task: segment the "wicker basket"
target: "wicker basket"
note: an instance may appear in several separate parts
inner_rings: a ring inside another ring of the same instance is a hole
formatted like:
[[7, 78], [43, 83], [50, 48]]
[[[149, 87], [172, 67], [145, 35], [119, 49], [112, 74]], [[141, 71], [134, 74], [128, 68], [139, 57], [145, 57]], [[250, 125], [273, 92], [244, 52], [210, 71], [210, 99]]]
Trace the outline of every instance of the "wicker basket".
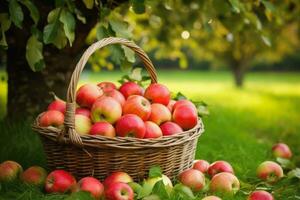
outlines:
[[87, 176], [93, 176], [102, 180], [110, 173], [117, 170], [121, 170], [130, 174], [134, 180], [138, 181], [146, 177], [150, 167], [154, 165], [159, 165], [162, 169], [164, 174], [173, 179], [182, 171], [191, 167], [195, 154], [198, 138], [204, 130], [201, 120], [193, 129], [171, 136], [166, 136], [156, 139], [142, 139], [127, 137], [120, 137], [110, 138], [102, 136], [79, 136], [75, 130], [75, 113], [76, 103], [75, 98], [76, 90], [80, 75], [90, 56], [97, 50], [105, 46], [112, 44], [120, 44], [130, 48], [139, 56], [148, 72], [153, 83], [157, 82], [156, 72], [151, 61], [144, 51], [132, 42], [125, 39], [111, 37], [100, 40], [89, 47], [84, 53], [78, 63], [72, 75], [67, 94], [67, 106], [65, 116], [64, 129], [60, 129], [53, 127], [40, 127], [38, 123], [38, 116], [33, 125], [33, 129], [38, 132], [42, 140], [47, 158], [48, 166], [50, 170], [61, 168], [65, 169], [70, 172], [77, 178], [81, 178]]

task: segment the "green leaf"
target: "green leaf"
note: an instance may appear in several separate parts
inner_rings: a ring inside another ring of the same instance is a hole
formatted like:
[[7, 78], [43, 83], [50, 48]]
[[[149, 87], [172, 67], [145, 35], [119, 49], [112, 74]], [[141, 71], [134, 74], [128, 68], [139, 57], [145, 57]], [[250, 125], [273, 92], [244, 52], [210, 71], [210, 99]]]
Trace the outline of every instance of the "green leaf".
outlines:
[[210, 113], [208, 107], [208, 106], [205, 102], [201, 101], [202, 102], [192, 102], [194, 103], [196, 107], [198, 112], [198, 116], [202, 117], [204, 116], [208, 116]]
[[116, 19], [112, 19], [109, 21], [109, 25], [110, 24], [112, 29], [116, 34], [119, 37], [127, 38], [131, 38], [132, 37], [132, 33], [131, 32], [129, 29], [128, 23], [124, 21], [121, 21]]
[[37, 8], [32, 2], [33, 1], [27, 0], [23, 0], [19, 2], [23, 3], [22, 4], [26, 6], [30, 13], [30, 15], [33, 21], [36, 26], [39, 20], [39, 16], [40, 18], [39, 12]]
[[174, 99], [177, 100], [187, 99], [187, 97], [183, 94], [180, 92], [178, 92], [175, 97]]
[[131, 71], [133, 66], [132, 63], [128, 62], [127, 59], [125, 59], [121, 61], [121, 69], [123, 72], [128, 73]]
[[147, 196], [142, 199], [143, 200], [162, 200], [158, 195], [154, 194]]
[[265, 0], [261, 0], [261, 1], [268, 10], [272, 12], [275, 12], [276, 9], [274, 5], [272, 5], [274, 4], [269, 1]]
[[240, 13], [241, 9], [241, 5], [239, 1], [240, 0], [229, 0], [230, 3], [234, 11], [234, 12], [239, 13]]
[[76, 13], [76, 18], [84, 24], [86, 23], [86, 19], [81, 12], [81, 11], [76, 8], [74, 10], [75, 15]]
[[57, 23], [51, 23], [53, 24], [49, 24], [44, 27], [43, 36], [43, 41], [46, 43], [44, 44], [48, 44], [52, 42], [53, 42], [57, 35], [59, 24]]
[[109, 37], [109, 33], [108, 30], [103, 26], [105, 25], [100, 25], [98, 26], [97, 27], [96, 34], [96, 38], [99, 40], [104, 38]]
[[284, 168], [288, 168], [292, 165], [291, 161], [287, 159], [281, 158], [277, 157], [279, 158], [276, 158], [276, 161]]
[[60, 49], [64, 48], [67, 44], [67, 39], [65, 35], [64, 29], [62, 24], [60, 23], [58, 27], [57, 34], [55, 38], [52, 42], [58, 49]]
[[162, 175], [162, 171], [160, 167], [161, 166], [152, 166], [149, 170], [148, 178], [149, 177], [150, 178], [161, 177]]
[[264, 43], [265, 44], [270, 47], [271, 46], [272, 46], [271, 40], [266, 36], [262, 35], [261, 38]]
[[300, 179], [300, 168], [296, 168], [296, 169], [290, 171], [287, 176], [290, 178], [294, 178], [295, 177], [299, 179]]
[[61, 13], [62, 9], [63, 8], [56, 8], [52, 10], [48, 13], [47, 20], [48, 23], [54, 23], [52, 22], [58, 21], [60, 13]]
[[260, 20], [254, 13], [246, 12], [245, 15], [246, 18], [255, 26], [257, 30], [261, 30], [262, 29], [262, 25]]
[[19, 28], [21, 29], [22, 27], [22, 22], [24, 18], [23, 12], [20, 5], [17, 1], [18, 0], [10, 0], [9, 3], [9, 8], [10, 18], [13, 23]]
[[0, 46], [5, 48], [6, 50], [7, 46], [7, 43], [5, 33], [10, 27], [11, 26], [11, 22], [7, 13], [1, 13], [0, 16], [1, 33], [1, 35]]
[[131, 4], [133, 9], [136, 14], [141, 14], [145, 13], [145, 0], [130, 0]]
[[184, 185], [180, 184], [176, 184], [173, 189], [172, 194], [172, 195], [176, 196], [180, 196], [184, 199], [195, 199], [195, 197], [191, 189], [188, 187]]
[[169, 199], [169, 195], [166, 189], [166, 187], [163, 182], [163, 180], [161, 180], [157, 182], [154, 186], [152, 192], [152, 194], [155, 194], [159, 196], [161, 200], [162, 199], [165, 200]]
[[122, 46], [123, 50], [124, 50], [125, 56], [127, 60], [128, 61], [132, 63], [134, 63], [136, 61], [135, 56], [135, 52], [129, 48], [125, 46]]
[[142, 68], [135, 68], [135, 70], [134, 68], [129, 76], [130, 79], [138, 82], [142, 80]]
[[124, 53], [124, 52], [120, 45], [114, 45], [107, 47], [109, 48], [111, 53], [111, 57], [112, 61], [118, 65], [120, 65], [125, 56]]
[[86, 7], [86, 8], [91, 9], [93, 8], [94, 4], [94, 0], [82, 0]]
[[72, 44], [75, 38], [75, 28], [76, 22], [74, 17], [72, 13], [65, 9], [63, 9], [61, 13], [59, 20], [63, 23], [63, 27], [65, 35], [68, 38], [70, 46], [72, 46]]
[[68, 197], [64, 199], [66, 200], [94, 200], [94, 199], [89, 192], [81, 191], [79, 192], [73, 193]]
[[44, 60], [42, 52], [43, 52], [43, 44], [33, 35], [28, 39], [26, 47], [26, 58], [28, 63], [30, 67], [33, 71], [39, 71], [46, 67], [45, 66]]
[[59, 48], [61, 48], [65, 46], [67, 41], [66, 40], [64, 33], [63, 27], [59, 20], [62, 9], [60, 8], [56, 8], [49, 13], [47, 19], [49, 24], [44, 27], [43, 34], [43, 40], [45, 44], [49, 44], [52, 43]]

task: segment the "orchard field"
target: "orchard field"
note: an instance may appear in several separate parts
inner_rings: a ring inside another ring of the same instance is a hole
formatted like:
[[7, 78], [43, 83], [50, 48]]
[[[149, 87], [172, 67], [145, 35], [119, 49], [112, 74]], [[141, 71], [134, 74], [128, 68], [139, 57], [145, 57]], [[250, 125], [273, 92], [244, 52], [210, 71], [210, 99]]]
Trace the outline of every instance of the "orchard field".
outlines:
[[[159, 71], [159, 82], [167, 85], [174, 92], [180, 91], [193, 100], [203, 100], [209, 105], [210, 115], [204, 118], [205, 129], [205, 133], [200, 137], [197, 150], [196, 157], [205, 159], [211, 162], [220, 159], [229, 161], [233, 166], [237, 175], [243, 182], [252, 181], [255, 179], [255, 169], [262, 161], [274, 159], [271, 153], [271, 148], [274, 143], [281, 141], [289, 144], [294, 154], [293, 160], [299, 167], [300, 163], [300, 150], [299, 146], [300, 136], [300, 73], [249, 73], [246, 78], [244, 89], [236, 89], [233, 84], [231, 74], [227, 72], [174, 71]], [[15, 160], [21, 163], [24, 168], [36, 164], [44, 166], [45, 162], [44, 156], [41, 150], [41, 145], [37, 137], [31, 132], [29, 123], [25, 122], [18, 122], [14, 125], [7, 126], [6, 122], [1, 122], [0, 129], [1, 134], [0, 145], [0, 162], [9, 159]], [[85, 72], [81, 78], [81, 82], [117, 81], [121, 77], [121, 72], [116, 71], [110, 72], [104, 71], [97, 73]], [[289, 191], [289, 187], [282, 192], [278, 199], [295, 199], [300, 198], [300, 190], [298, 185], [291, 185]], [[6, 82], [2, 81], [0, 85], [1, 96], [0, 101], [0, 110], [2, 116], [5, 112]]]

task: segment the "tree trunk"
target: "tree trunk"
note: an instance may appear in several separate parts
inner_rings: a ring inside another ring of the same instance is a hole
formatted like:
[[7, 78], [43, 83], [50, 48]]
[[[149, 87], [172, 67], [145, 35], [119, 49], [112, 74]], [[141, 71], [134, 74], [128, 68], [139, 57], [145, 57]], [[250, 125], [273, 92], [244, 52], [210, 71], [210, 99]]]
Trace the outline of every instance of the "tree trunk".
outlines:
[[244, 80], [245, 70], [241, 67], [243, 66], [238, 66], [234, 68], [233, 69], [233, 76], [234, 74], [235, 85], [240, 88], [243, 87]]

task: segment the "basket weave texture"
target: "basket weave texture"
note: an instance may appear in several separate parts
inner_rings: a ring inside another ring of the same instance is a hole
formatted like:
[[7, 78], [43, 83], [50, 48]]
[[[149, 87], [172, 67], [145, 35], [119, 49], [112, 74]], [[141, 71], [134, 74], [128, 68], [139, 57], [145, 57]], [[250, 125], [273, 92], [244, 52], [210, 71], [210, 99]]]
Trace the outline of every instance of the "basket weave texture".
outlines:
[[70, 172], [78, 179], [87, 176], [93, 176], [102, 180], [112, 172], [121, 170], [130, 174], [135, 181], [139, 181], [146, 177], [150, 166], [159, 165], [162, 169], [164, 174], [173, 179], [182, 171], [191, 167], [194, 160], [198, 137], [203, 133], [204, 129], [201, 119], [193, 129], [171, 136], [166, 136], [155, 139], [142, 139], [127, 137], [118, 137], [110, 138], [103, 136], [90, 136], [92, 135], [80, 136], [75, 130], [76, 90], [80, 75], [90, 56], [97, 50], [112, 44], [121, 44], [131, 49], [139, 56], [151, 78], [151, 83], [157, 83], [157, 78], [156, 71], [151, 61], [147, 55], [142, 49], [132, 42], [125, 39], [113, 37], [109, 37], [101, 40], [93, 44], [86, 50], [77, 64], [71, 78], [67, 93], [67, 106], [65, 115], [64, 128], [60, 129], [53, 127], [41, 127], [38, 122], [39, 116], [36, 119], [32, 127], [40, 135], [47, 158], [48, 168], [51, 170], [62, 168]]

